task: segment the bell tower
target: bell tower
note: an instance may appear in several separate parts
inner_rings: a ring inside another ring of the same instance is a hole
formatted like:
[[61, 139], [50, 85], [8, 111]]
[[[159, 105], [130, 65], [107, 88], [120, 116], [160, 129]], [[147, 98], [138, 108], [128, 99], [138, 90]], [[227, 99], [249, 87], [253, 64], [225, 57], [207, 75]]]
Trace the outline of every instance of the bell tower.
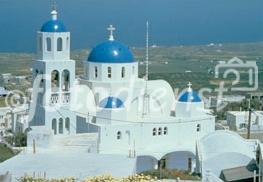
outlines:
[[57, 10], [53, 9], [51, 13], [51, 20], [47, 22], [42, 26], [41, 31], [38, 32], [38, 41], [37, 39], [38, 45], [38, 52], [37, 50], [38, 55], [38, 59], [53, 60], [53, 59], [62, 60], [69, 59], [70, 57], [70, 32], [67, 32], [65, 27], [62, 21], [58, 20], [58, 14]]
[[32, 126], [43, 126], [52, 131], [54, 135], [59, 135], [72, 134], [76, 133], [76, 116], [70, 109], [71, 99], [75, 78], [75, 61], [70, 59], [70, 32], [68, 32], [62, 21], [58, 19], [58, 13], [54, 5], [51, 12], [51, 19], [45, 23], [43, 25], [41, 29], [37, 34], [37, 60], [34, 61], [33, 66], [33, 82], [34, 86], [33, 91], [33, 101], [36, 109], [35, 110], [33, 119], [31, 123]]

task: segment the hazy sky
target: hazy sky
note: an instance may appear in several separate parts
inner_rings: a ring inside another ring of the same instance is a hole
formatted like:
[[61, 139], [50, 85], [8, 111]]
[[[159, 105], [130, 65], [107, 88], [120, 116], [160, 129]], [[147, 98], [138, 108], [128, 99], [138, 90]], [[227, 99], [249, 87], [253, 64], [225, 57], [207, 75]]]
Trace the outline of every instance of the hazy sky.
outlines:
[[[150, 29], [151, 33], [151, 42], [162, 45], [195, 44], [206, 44], [212, 42], [246, 42], [263, 41], [263, 0], [57, 0], [59, 14], [59, 18], [63, 20], [68, 30], [72, 31], [72, 49], [78, 49], [91, 47], [107, 38], [108, 34], [106, 28], [109, 24], [113, 24], [117, 28], [116, 35], [117, 39], [131, 46], [143, 46], [145, 33], [145, 21], [149, 20], [151, 25]], [[50, 0], [0, 0], [0, 52], [6, 52], [23, 51], [30, 52], [35, 50], [36, 32], [46, 20], [50, 19]]]

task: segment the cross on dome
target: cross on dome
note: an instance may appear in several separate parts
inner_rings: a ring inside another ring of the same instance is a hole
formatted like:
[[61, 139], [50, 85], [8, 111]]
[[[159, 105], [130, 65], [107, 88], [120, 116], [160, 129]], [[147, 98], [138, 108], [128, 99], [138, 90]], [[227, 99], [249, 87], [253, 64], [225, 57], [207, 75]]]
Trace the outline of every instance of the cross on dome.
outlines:
[[188, 87], [188, 91], [192, 91], [192, 83], [190, 81], [187, 85]]
[[110, 32], [109, 40], [112, 41], [114, 40], [113, 32], [117, 29], [114, 27], [112, 26], [114, 25], [108, 25], [110, 26], [106, 29]]
[[51, 15], [53, 20], [57, 20], [57, 13], [58, 15], [56, 8], [56, 0], [51, 0], [51, 6], [52, 10]]

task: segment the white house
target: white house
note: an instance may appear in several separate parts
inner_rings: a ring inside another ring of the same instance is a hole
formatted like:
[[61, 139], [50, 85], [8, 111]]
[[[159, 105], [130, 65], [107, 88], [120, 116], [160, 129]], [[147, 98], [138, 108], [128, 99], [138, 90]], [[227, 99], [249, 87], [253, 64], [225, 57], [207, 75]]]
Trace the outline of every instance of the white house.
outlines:
[[[249, 112], [247, 111], [228, 111], [227, 114], [227, 123], [230, 129], [230, 130], [237, 131], [247, 130], [249, 118]], [[251, 130], [258, 131], [263, 129], [263, 112], [261, 111], [253, 111], [251, 114]]]

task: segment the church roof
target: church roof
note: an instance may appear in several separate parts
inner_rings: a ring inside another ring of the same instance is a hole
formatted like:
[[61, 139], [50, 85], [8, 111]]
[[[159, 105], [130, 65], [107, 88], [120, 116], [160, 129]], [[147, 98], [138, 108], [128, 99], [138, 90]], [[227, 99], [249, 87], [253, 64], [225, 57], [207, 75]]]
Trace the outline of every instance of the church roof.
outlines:
[[88, 61], [92, 62], [107, 63], [130, 63], [134, 62], [134, 58], [132, 53], [129, 48], [129, 47], [115, 40], [113, 35], [113, 31], [117, 30], [112, 26], [114, 25], [110, 25], [107, 29], [110, 33], [109, 38], [108, 40], [96, 46], [91, 52], [88, 58]]
[[92, 62], [109, 63], [129, 63], [134, 62], [134, 58], [133, 55], [130, 50], [129, 47], [117, 41], [113, 40], [108, 40], [96, 46], [91, 52], [88, 58], [88, 61]]
[[65, 27], [63, 22], [60, 20], [58, 20], [58, 11], [57, 13], [56, 9], [53, 9], [51, 13], [51, 19], [43, 24], [41, 28], [41, 32], [66, 32], [66, 27]]
[[187, 84], [188, 88], [189, 89], [187, 89], [180, 94], [179, 97], [178, 101], [181, 102], [200, 102], [202, 101], [197, 92], [193, 91], [191, 82], [190, 82]]
[[99, 104], [99, 107], [102, 108], [110, 109], [123, 108], [124, 105], [122, 100], [118, 98], [114, 97], [106, 97], [108, 98], [104, 98]]
[[66, 32], [66, 28], [63, 23], [62, 21], [58, 20], [50, 20], [48, 21], [42, 25], [41, 32]]
[[202, 101], [198, 94], [194, 91], [192, 90], [186, 90], [188, 91], [183, 92], [180, 96], [178, 100], [178, 101], [183, 102], [200, 102]]

